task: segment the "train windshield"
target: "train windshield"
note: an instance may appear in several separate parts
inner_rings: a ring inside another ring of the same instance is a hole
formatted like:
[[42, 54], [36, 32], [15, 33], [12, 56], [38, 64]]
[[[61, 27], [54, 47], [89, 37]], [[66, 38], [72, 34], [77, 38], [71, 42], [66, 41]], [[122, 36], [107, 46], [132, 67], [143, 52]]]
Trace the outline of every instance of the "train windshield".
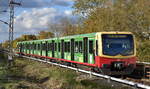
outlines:
[[130, 34], [103, 34], [102, 37], [102, 41], [103, 45], [102, 43], [103, 47], [102, 46], [103, 50], [103, 54], [106, 55], [111, 56], [115, 56], [119, 55], [126, 56], [133, 55], [134, 53], [134, 47], [133, 36]]

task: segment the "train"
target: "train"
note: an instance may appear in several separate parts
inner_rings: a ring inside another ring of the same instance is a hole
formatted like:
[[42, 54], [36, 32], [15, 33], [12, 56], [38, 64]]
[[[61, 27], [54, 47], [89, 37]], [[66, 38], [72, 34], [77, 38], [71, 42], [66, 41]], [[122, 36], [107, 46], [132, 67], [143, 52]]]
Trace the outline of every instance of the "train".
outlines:
[[97, 71], [104, 74], [111, 75], [126, 75], [131, 74], [136, 67], [136, 62], [137, 58], [136, 57], [136, 53], [135, 36], [130, 32], [119, 32], [115, 31], [113, 32], [99, 32], [84, 34], [76, 35], [61, 37], [52, 38], [39, 40], [23, 41], [17, 43], [17, 54], [41, 58], [45, 59], [49, 59], [49, 61], [58, 61], [63, 63], [67, 63], [71, 65], [79, 65], [87, 67], [91, 69], [92, 70]]

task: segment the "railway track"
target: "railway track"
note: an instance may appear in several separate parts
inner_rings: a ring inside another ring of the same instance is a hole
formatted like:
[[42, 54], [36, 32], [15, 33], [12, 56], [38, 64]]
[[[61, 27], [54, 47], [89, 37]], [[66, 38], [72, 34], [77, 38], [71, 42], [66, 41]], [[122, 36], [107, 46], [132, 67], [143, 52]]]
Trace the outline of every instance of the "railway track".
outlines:
[[136, 82], [130, 79], [130, 81], [128, 80], [117, 78], [106, 75], [99, 74], [94, 72], [81, 69], [76, 68], [69, 66], [55, 63], [45, 60], [47, 59], [43, 60], [36, 58], [25, 56], [21, 56], [28, 59], [30, 59], [41, 62], [50, 64], [58, 66], [65, 68], [71, 69], [77, 71], [85, 73], [90, 74], [91, 77], [92, 75], [95, 76], [99, 77], [113, 81], [125, 84], [131, 86], [138, 88], [146, 89], [150, 89], [150, 86], [149, 85], [145, 85], [137, 82], [136, 80]]
[[143, 62], [137, 61], [137, 63], [142, 63], [146, 65], [150, 65], [150, 62]]
[[[89, 74], [91, 76], [95, 76], [106, 79], [117, 82], [123, 84], [131, 86], [136, 88], [149, 89], [150, 89], [150, 84], [146, 85], [147, 83], [144, 82], [144, 85], [143, 82], [141, 80], [137, 80], [133, 78], [128, 78], [124, 79], [112, 77], [110, 76], [97, 73], [87, 70], [83, 70], [83, 69], [76, 68], [69, 66], [56, 63], [51, 62], [45, 59], [45, 60], [37, 58], [30, 57], [26, 56], [21, 56], [22, 57], [33, 60], [41, 62], [50, 64], [58, 66], [65, 68], [71, 69], [77, 71]], [[8, 51], [2, 51], [0, 52], [8, 53]], [[14, 55], [19, 56], [21, 55], [16, 54]]]

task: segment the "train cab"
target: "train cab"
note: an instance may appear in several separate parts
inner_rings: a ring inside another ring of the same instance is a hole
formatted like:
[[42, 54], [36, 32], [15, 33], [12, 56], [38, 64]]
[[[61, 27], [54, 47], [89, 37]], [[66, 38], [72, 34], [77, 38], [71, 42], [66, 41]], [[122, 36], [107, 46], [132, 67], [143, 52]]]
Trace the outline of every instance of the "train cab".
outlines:
[[97, 53], [95, 61], [96, 61], [96, 64], [101, 70], [102, 71], [107, 74], [113, 75], [119, 74], [129, 74], [134, 70], [136, 62], [136, 52], [135, 39], [134, 35], [130, 32], [99, 32], [101, 33], [97, 33], [97, 37], [96, 38], [98, 41]]

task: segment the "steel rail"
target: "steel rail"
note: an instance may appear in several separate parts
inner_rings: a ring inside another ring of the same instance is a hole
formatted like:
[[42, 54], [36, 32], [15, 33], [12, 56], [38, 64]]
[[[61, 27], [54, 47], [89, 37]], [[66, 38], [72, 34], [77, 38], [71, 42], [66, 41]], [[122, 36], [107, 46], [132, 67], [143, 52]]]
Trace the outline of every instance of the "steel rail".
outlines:
[[[106, 75], [100, 74], [90, 71], [80, 69], [68, 66], [60, 64], [55, 63], [45, 60], [43, 60], [36, 58], [25, 56], [20, 56], [23, 57], [29, 59], [31, 59], [37, 61], [46, 63], [58, 66], [65, 68], [71, 69], [77, 71], [85, 73], [99, 77], [111, 80], [117, 82], [125, 84], [133, 87], [145, 89], [150, 89], [150, 86], [135, 82], [127, 80], [125, 80], [113, 77]], [[14, 55], [19, 56], [21, 55], [16, 54]], [[5, 53], [9, 53], [7, 52], [5, 51]]]
[[142, 63], [148, 65], [150, 65], [150, 62], [143, 62], [137, 61], [137, 63]]
[[[85, 73], [99, 77], [111, 80], [117, 82], [132, 86], [133, 87], [145, 89], [150, 89], [150, 86], [135, 82], [121, 79], [113, 77], [106, 75], [100, 74], [90, 71], [80, 69], [68, 66], [60, 64], [55, 63], [45, 60], [43, 60], [31, 57], [26, 56], [22, 56], [22, 57], [30, 59], [37, 61], [46, 63], [58, 66], [65, 68], [71, 69], [77, 71]], [[15, 54], [18, 56], [20, 55]]]

